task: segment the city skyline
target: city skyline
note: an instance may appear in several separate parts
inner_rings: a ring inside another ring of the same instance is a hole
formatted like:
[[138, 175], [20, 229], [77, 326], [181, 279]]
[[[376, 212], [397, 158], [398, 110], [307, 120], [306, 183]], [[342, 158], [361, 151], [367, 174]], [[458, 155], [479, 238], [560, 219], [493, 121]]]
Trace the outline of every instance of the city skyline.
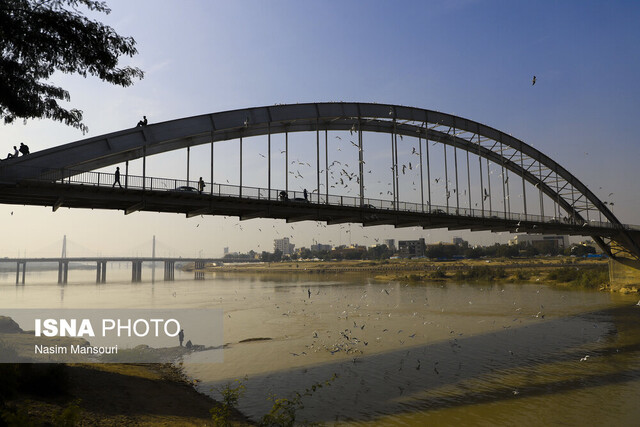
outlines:
[[[2, 126], [0, 134], [5, 150], [24, 141], [34, 151], [133, 126], [145, 114], [151, 123], [225, 110], [283, 103], [345, 101], [392, 103], [442, 111], [475, 120], [513, 135], [553, 158], [582, 181], [603, 200], [616, 203], [613, 211], [623, 223], [640, 224], [640, 193], [632, 178], [640, 156], [632, 123], [638, 114], [640, 60], [633, 53], [640, 36], [634, 24], [640, 9], [634, 2], [615, 7], [595, 2], [550, 3], [543, 8], [522, 4], [505, 6], [497, 2], [405, 2], [398, 5], [372, 1], [364, 11], [357, 3], [326, 2], [319, 4], [233, 2], [191, 2], [177, 10], [171, 3], [108, 1], [112, 14], [96, 17], [138, 42], [139, 55], [126, 62], [144, 69], [146, 77], [129, 88], [113, 87], [96, 80], [56, 74], [55, 82], [70, 90], [72, 105], [84, 111], [88, 135], [49, 120], [33, 120]], [[78, 244], [78, 250], [109, 255], [146, 251], [153, 235], [178, 255], [221, 256], [224, 246], [242, 252], [252, 249], [271, 250], [274, 237], [293, 236], [308, 247], [313, 239], [340, 245], [356, 240], [372, 245], [374, 239], [423, 237], [430, 241], [450, 240], [454, 233], [473, 243], [507, 242], [512, 233], [453, 232], [380, 226], [363, 229], [357, 224], [327, 226], [310, 222], [287, 224], [281, 220], [240, 220], [232, 217], [185, 218], [180, 215], [139, 212], [125, 217], [122, 212], [74, 210], [2, 205], [0, 211], [5, 227], [0, 256], [28, 255], [35, 256], [57, 255], [63, 234]], [[160, 159], [149, 173], [162, 176], [170, 160]], [[184, 174], [180, 166], [169, 175]], [[533, 75], [537, 76], [535, 87], [530, 83]], [[184, 157], [182, 151], [171, 156]]]

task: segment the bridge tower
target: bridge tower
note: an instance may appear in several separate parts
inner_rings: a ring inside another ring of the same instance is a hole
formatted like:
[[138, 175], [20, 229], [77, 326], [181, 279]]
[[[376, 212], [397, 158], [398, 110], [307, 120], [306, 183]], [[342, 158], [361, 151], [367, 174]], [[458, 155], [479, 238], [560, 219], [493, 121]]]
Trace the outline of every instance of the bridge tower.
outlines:
[[156, 248], [156, 237], [157, 236], [153, 235], [152, 244], [152, 260], [153, 258], [152, 265], [152, 283], [156, 282], [155, 281], [155, 268]]
[[66, 244], [67, 244], [66, 234], [65, 236], [64, 234], [62, 247], [61, 258], [59, 262], [58, 275], [58, 284], [66, 284], [68, 279], [68, 268], [69, 262], [63, 260], [67, 258]]

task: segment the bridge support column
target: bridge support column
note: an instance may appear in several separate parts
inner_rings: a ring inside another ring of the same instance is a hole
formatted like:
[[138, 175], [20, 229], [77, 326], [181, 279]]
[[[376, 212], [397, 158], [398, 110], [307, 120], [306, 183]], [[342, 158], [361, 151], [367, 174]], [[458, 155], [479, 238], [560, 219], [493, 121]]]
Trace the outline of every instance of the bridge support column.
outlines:
[[203, 261], [195, 261], [194, 264], [194, 271], [195, 277], [194, 275], [195, 280], [203, 280], [204, 278], [204, 272], [205, 262]]
[[612, 290], [626, 293], [640, 290], [640, 261], [622, 257], [618, 257], [618, 260], [610, 259], [609, 262], [609, 274], [611, 291]]
[[[17, 261], [16, 278], [16, 284], [25, 284], [26, 265], [26, 261]], [[22, 278], [20, 283], [20, 269], [20, 268], [22, 264]]]
[[68, 280], [68, 266], [69, 262], [67, 261], [59, 261], [58, 276], [58, 284], [66, 284]]
[[132, 261], [132, 282], [139, 282], [141, 281], [142, 261]]
[[164, 280], [167, 281], [173, 281], [174, 279], [174, 266], [175, 262], [173, 261], [164, 261]]
[[107, 262], [105, 261], [97, 261], [96, 282], [97, 283], [106, 283], [106, 268]]

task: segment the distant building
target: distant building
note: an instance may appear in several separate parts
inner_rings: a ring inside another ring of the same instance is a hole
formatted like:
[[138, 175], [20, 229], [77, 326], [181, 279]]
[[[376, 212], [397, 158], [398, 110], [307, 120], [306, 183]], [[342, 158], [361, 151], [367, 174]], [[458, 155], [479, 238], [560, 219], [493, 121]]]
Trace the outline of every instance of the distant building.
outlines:
[[289, 238], [285, 237], [286, 238], [278, 239], [274, 239], [274, 251], [278, 250], [282, 252], [283, 256], [288, 255], [292, 255], [294, 252], [295, 244], [291, 244], [289, 240]]
[[223, 254], [224, 252], [224, 256], [225, 255], [229, 254], [229, 247], [224, 247]]
[[440, 246], [445, 247], [452, 247], [457, 246], [452, 243], [446, 242], [439, 242], [435, 243], [432, 243], [426, 244], [426, 251], [431, 250], [439, 248]]
[[385, 238], [384, 243], [391, 251], [396, 251], [395, 240], [396, 239], [386, 239]]
[[332, 255], [341, 255], [345, 257], [353, 256], [357, 254], [361, 254], [367, 251], [366, 246], [350, 245], [351, 246], [342, 245], [332, 249]]
[[326, 251], [330, 251], [332, 250], [332, 246], [328, 244], [312, 244], [311, 247], [311, 251], [313, 252]]
[[524, 243], [532, 246], [539, 250], [543, 251], [552, 248], [562, 250], [569, 247], [569, 237], [565, 235], [538, 235], [522, 234], [514, 236], [514, 238], [509, 241], [509, 244], [516, 245]]
[[425, 256], [426, 246], [424, 237], [417, 240], [400, 240], [398, 243], [398, 251], [400, 256], [408, 258], [415, 257], [421, 257]]

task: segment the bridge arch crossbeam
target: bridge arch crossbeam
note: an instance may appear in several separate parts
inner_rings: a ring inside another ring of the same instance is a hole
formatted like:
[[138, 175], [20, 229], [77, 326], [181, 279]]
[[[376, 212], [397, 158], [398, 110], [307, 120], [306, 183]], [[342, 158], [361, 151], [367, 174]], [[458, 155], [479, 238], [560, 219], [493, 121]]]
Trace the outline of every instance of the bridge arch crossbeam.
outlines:
[[[620, 228], [622, 235], [626, 233], [621, 224], [609, 209], [580, 181], [555, 161], [527, 144], [503, 132], [471, 120], [440, 112], [396, 105], [360, 103], [312, 103], [259, 107], [215, 113], [179, 119], [121, 131], [55, 147], [12, 160], [11, 165], [0, 165], [0, 177], [4, 182], [38, 176], [48, 170], [64, 170], [88, 171], [161, 153], [199, 145], [254, 136], [296, 132], [316, 132], [326, 130], [348, 131], [356, 128], [362, 132], [381, 132], [415, 137], [424, 132], [425, 140], [431, 140], [465, 150], [501, 165], [540, 189], [574, 218], [582, 220], [581, 212], [595, 209], [613, 225]], [[629, 237], [633, 251], [640, 254], [640, 247]], [[544, 168], [546, 175], [542, 177], [531, 172], [537, 167], [539, 173]]]

